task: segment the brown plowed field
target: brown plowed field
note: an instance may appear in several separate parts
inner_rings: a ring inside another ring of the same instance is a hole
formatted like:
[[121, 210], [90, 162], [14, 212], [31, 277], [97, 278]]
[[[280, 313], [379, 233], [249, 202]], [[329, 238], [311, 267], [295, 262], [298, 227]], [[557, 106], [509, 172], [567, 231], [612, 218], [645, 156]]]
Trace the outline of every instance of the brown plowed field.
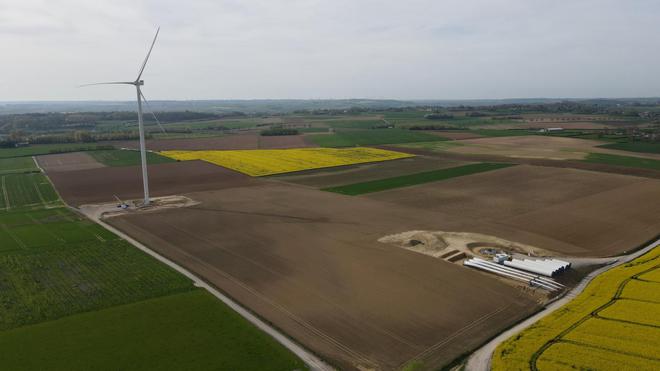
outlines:
[[[124, 200], [141, 198], [143, 194], [141, 169], [138, 165], [128, 167], [112, 167], [64, 172], [54, 172], [48, 174], [62, 198], [69, 204], [78, 205], [114, 201], [114, 194]], [[186, 161], [180, 162], [150, 165], [148, 169], [151, 196], [161, 196], [178, 194], [189, 192], [253, 185], [257, 183], [249, 176], [202, 161]]]
[[411, 158], [341, 167], [328, 169], [322, 169], [272, 177], [273, 179], [320, 188], [349, 184], [387, 178], [463, 165], [469, 163], [464, 161], [448, 160], [440, 159], [436, 157], [417, 156]]
[[[438, 211], [471, 219], [476, 223], [483, 222], [493, 223], [533, 233], [525, 237], [511, 235], [504, 231], [497, 236], [571, 255], [602, 256], [613, 255], [636, 247], [660, 233], [660, 180], [578, 170], [520, 165], [514, 167], [417, 186], [375, 193], [365, 196], [373, 199], [425, 210]], [[540, 240], [539, 235], [553, 240]]]
[[[179, 139], [148, 140], [146, 145], [149, 150], [159, 151], [168, 150], [234, 150], [257, 149], [277, 149], [286, 148], [317, 147], [310, 143], [304, 135], [280, 136], [261, 136], [256, 133], [249, 133], [245, 134], [238, 134], [219, 137], [203, 138]], [[119, 141], [107, 143], [119, 148], [128, 148], [137, 149], [139, 145], [138, 141]]]
[[44, 169], [49, 174], [56, 172], [62, 172], [80, 170], [96, 169], [105, 167], [105, 165], [99, 162], [87, 153], [83, 152], [75, 152], [71, 153], [53, 154], [38, 156], [37, 161], [40, 167]]
[[428, 370], [443, 365], [535, 310], [536, 304], [529, 296], [491, 276], [434, 258], [377, 242], [378, 238], [388, 234], [417, 229], [461, 230], [465, 224], [447, 215], [403, 208], [371, 200], [321, 192], [303, 187], [263, 181], [263, 185], [189, 194], [188, 196], [203, 203], [194, 207], [109, 218], [110, 223], [159, 252], [198, 274], [289, 335], [342, 369], [395, 369], [412, 359], [422, 360]]

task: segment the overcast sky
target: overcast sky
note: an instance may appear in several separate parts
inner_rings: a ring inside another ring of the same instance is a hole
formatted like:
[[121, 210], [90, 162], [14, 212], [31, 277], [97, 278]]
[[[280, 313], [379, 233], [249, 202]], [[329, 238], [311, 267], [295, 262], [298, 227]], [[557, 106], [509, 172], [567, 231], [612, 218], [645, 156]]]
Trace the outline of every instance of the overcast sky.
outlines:
[[158, 24], [162, 31], [144, 75], [146, 96], [150, 99], [354, 98], [437, 99], [552, 97], [623, 97], [660, 96], [660, 1], [566, 0], [562, 1], [510, 0], [408, 0], [404, 1], [372, 0], [152, 0], [0, 0], [0, 100], [132, 100], [134, 92], [127, 86], [75, 87], [86, 82], [133, 80]]

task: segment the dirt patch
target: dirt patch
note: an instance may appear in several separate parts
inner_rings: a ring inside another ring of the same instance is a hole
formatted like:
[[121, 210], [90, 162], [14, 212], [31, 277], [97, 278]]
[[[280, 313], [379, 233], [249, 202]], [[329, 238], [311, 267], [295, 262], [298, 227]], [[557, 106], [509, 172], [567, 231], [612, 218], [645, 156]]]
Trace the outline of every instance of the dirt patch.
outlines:
[[345, 166], [340, 168], [322, 169], [312, 171], [300, 172], [295, 174], [270, 177], [273, 179], [320, 188], [337, 186], [368, 181], [381, 179], [459, 166], [467, 164], [467, 161], [447, 160], [438, 158], [422, 156], [415, 157], [390, 161], [349, 166]]
[[[258, 149], [298, 148], [305, 147], [314, 147], [305, 136], [301, 135], [287, 136], [261, 136], [257, 133], [245, 133], [224, 136], [220, 137], [202, 138], [180, 139], [147, 140], [146, 146], [150, 150], [158, 151], [169, 150], [235, 150]], [[120, 141], [108, 143], [118, 148], [124, 148], [137, 149], [139, 145], [138, 141]]]
[[99, 162], [87, 153], [83, 152], [75, 152], [71, 153], [53, 154], [39, 156], [36, 158], [39, 165], [47, 173], [62, 172], [102, 168], [106, 166]]
[[439, 225], [462, 230], [460, 219], [437, 213], [409, 209], [361, 198], [350, 197], [274, 182], [266, 182], [256, 187], [243, 187], [191, 194], [190, 198], [202, 202], [198, 206], [138, 215], [127, 215], [108, 219], [110, 223], [164, 255], [195, 272], [280, 329], [342, 369], [397, 369], [411, 359], [422, 360], [430, 368], [443, 365], [534, 310], [537, 306], [530, 296], [485, 274], [377, 241], [380, 236], [397, 231], [437, 229]]
[[445, 258], [460, 252], [468, 256], [474, 256], [487, 257], [489, 254], [482, 252], [482, 248], [486, 247], [499, 250], [503, 252], [520, 254], [532, 256], [552, 256], [551, 252], [533, 246], [522, 244], [492, 236], [478, 233], [462, 232], [427, 231], [409, 231], [380, 238], [379, 242], [390, 244], [437, 258]]
[[[140, 166], [110, 167], [94, 169], [51, 173], [49, 175], [59, 193], [68, 204], [76, 205], [99, 203], [113, 201], [115, 195], [125, 200], [142, 198], [143, 192]], [[152, 196], [164, 196], [204, 190], [210, 190], [252, 185], [256, 184], [256, 180], [243, 174], [201, 161], [188, 161], [182, 162], [160, 164], [148, 166], [149, 174], [150, 192]]]
[[[550, 168], [521, 165], [495, 171], [456, 178], [428, 184], [364, 195], [369, 198], [425, 210], [437, 211], [470, 219], [477, 225], [482, 221], [518, 229], [516, 233], [503, 232], [493, 234], [510, 240], [569, 255], [586, 256], [605, 256], [631, 249], [656, 235], [660, 229], [660, 203], [654, 201], [660, 199], [660, 181], [642, 178], [570, 169]], [[532, 232], [523, 237], [518, 232]]]

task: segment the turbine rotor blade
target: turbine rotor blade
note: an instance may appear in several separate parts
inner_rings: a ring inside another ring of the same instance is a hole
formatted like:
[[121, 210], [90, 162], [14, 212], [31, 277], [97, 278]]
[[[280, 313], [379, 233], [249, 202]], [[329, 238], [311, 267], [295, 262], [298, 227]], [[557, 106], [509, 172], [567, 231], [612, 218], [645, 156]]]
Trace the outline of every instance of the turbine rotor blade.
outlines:
[[142, 64], [137, 77], [135, 81], [139, 81], [148, 61], [149, 58], [154, 46], [159, 33], [160, 27], [158, 27], [155, 35], [151, 45], [147, 54]]
[[78, 87], [84, 87], [98, 85], [135, 85], [135, 83], [133, 82], [102, 82], [100, 83], [95, 83], [79, 85]]
[[166, 133], [166, 131], [164, 127], [162, 126], [160, 122], [156, 116], [155, 112], [152, 110], [148, 101], [141, 90], [140, 89], [140, 94], [142, 98], [145, 103], [145, 105], [147, 108], [151, 113], [160, 129], [162, 133]]

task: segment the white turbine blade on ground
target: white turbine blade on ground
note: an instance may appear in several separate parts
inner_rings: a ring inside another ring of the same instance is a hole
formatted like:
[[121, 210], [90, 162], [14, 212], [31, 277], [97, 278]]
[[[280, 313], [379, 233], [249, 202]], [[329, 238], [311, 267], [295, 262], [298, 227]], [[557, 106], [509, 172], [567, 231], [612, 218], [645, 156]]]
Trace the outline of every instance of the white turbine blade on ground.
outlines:
[[147, 63], [154, 46], [159, 33], [160, 27], [158, 27], [155, 35], [151, 45], [147, 54], [143, 62], [139, 71], [139, 73], [135, 81], [139, 81]]
[[162, 133], [166, 133], [166, 131], [164, 127], [162, 126], [155, 113], [150, 106], [149, 102], [148, 101], [141, 90], [140, 89], [140, 93], [145, 104], [147, 108], [151, 113], [160, 129], [161, 129]]
[[79, 87], [84, 87], [98, 85], [134, 85], [134, 83], [132, 82], [102, 82], [100, 83], [94, 83], [79, 85]]

